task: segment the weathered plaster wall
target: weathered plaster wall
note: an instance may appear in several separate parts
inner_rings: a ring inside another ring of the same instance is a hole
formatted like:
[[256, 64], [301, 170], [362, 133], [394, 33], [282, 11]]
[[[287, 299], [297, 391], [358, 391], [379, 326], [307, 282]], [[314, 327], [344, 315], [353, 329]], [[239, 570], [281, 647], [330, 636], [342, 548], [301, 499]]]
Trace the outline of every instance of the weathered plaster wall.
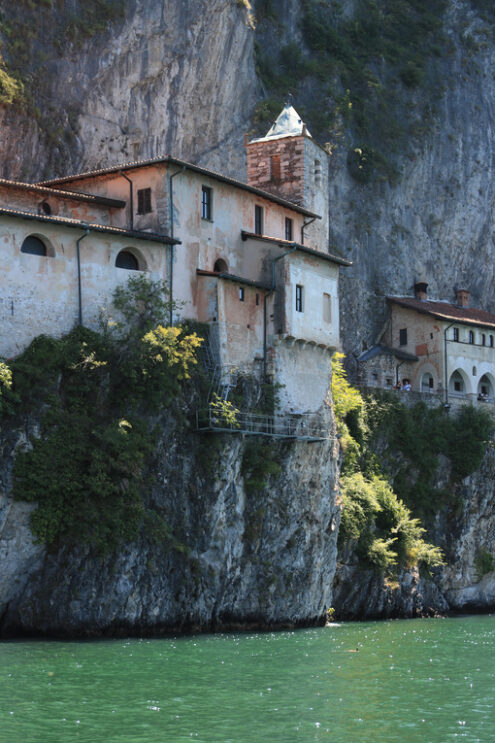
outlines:
[[[48, 222], [37, 222], [2, 216], [0, 235], [0, 248], [3, 264], [0, 297], [0, 356], [11, 357], [21, 352], [34, 337], [42, 333], [59, 336], [73, 328], [78, 320], [78, 296], [76, 240], [84, 235], [84, 229], [70, 228]], [[144, 240], [93, 232], [80, 243], [83, 323], [90, 327], [97, 327], [101, 308], [109, 308], [116, 285], [124, 283], [137, 272], [115, 267], [115, 261], [119, 252], [126, 248], [145, 259], [148, 276], [153, 279], [167, 279], [167, 246]], [[35, 235], [45, 242], [50, 254], [45, 257], [20, 252], [22, 244], [27, 235]]]
[[[340, 346], [339, 330], [338, 280], [339, 274], [339, 267], [331, 262], [319, 260], [300, 252], [290, 254], [285, 259], [286, 270], [285, 309], [285, 320], [284, 331], [287, 335], [297, 338], [313, 341], [335, 349]], [[302, 312], [296, 309], [296, 285], [302, 286]], [[326, 295], [330, 297], [331, 311], [329, 316], [325, 307]]]

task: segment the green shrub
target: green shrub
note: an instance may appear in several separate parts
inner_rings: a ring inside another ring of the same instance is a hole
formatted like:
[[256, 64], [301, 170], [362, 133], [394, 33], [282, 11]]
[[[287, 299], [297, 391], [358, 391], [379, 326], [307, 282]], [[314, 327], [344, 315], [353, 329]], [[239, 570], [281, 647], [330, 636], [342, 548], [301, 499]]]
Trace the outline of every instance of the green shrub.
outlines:
[[495, 568], [494, 560], [493, 556], [485, 547], [481, 547], [476, 553], [474, 564], [478, 580], [482, 579], [484, 575], [492, 572]]
[[278, 475], [281, 471], [280, 465], [277, 461], [276, 448], [272, 441], [263, 437], [254, 437], [246, 443], [244, 450], [241, 468], [241, 473], [243, 477], [246, 491], [254, 493], [264, 490], [268, 485], [270, 475]]
[[[137, 537], [144, 524], [154, 523], [153, 531], [169, 535], [167, 528], [157, 513], [149, 514], [144, 498], [147, 476], [155, 449], [156, 433], [150, 419], [166, 407], [178, 406], [183, 388], [196, 364], [196, 351], [202, 340], [194, 333], [189, 334], [180, 328], [166, 328], [160, 325], [139, 335], [156, 322], [163, 307], [164, 288], [155, 284], [132, 279], [126, 288], [116, 292], [117, 304], [126, 322], [121, 325], [107, 322], [101, 334], [79, 327], [60, 340], [41, 336], [12, 364], [13, 384], [18, 409], [38, 410], [41, 421], [41, 437], [31, 439], [31, 449], [17, 454], [14, 471], [14, 495], [17, 499], [38, 503], [38, 508], [32, 513], [31, 528], [36, 538], [51, 547], [86, 543], [100, 551], [110, 550]], [[143, 303], [143, 291], [149, 299]]]
[[341, 479], [342, 513], [339, 541], [341, 546], [351, 540], [356, 542], [356, 551], [363, 563], [382, 572], [392, 572], [397, 568], [418, 566], [425, 572], [429, 573], [433, 567], [443, 564], [441, 550], [422, 540], [425, 529], [421, 527], [419, 519], [413, 518], [409, 509], [399, 500], [386, 480], [376, 476], [368, 480], [359, 472]]

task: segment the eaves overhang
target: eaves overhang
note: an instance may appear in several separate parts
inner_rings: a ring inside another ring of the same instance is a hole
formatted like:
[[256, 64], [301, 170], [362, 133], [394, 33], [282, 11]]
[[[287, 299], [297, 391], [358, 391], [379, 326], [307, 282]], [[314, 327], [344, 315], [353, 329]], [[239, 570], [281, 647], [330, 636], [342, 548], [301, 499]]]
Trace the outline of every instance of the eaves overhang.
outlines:
[[328, 253], [313, 249], [299, 243], [265, 235], [261, 235], [243, 230], [241, 230], [241, 236], [243, 241], [250, 239], [277, 245], [284, 248], [291, 247], [295, 248], [295, 250], [306, 253], [315, 257], [347, 267], [353, 265], [352, 262], [344, 258]]
[[139, 231], [128, 230], [121, 228], [111, 226], [85, 222], [81, 220], [54, 216], [43, 215], [17, 210], [8, 209], [0, 207], [0, 215], [21, 219], [53, 224], [73, 228], [84, 229], [88, 229], [92, 232], [97, 232], [111, 234], [124, 237], [150, 241], [165, 244], [181, 244], [180, 240], [170, 238], [169, 236]]

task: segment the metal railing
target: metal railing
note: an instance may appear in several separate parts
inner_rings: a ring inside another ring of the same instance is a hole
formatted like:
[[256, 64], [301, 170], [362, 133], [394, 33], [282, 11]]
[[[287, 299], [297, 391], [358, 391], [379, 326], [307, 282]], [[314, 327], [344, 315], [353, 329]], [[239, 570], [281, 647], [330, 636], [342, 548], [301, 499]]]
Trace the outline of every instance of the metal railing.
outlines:
[[239, 412], [235, 414], [235, 422], [230, 422], [216, 410], [209, 408], [196, 411], [196, 427], [198, 431], [222, 432], [237, 433], [247, 435], [255, 435], [311, 441], [322, 441], [330, 439], [330, 433], [322, 424], [322, 418], [316, 414], [308, 414], [268, 415]]

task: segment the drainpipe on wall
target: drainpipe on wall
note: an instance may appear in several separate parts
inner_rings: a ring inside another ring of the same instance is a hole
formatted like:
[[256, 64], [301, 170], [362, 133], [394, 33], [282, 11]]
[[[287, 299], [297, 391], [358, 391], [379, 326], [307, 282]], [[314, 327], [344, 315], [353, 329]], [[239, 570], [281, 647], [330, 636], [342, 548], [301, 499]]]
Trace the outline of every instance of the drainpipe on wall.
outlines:
[[[170, 267], [169, 290], [169, 325], [173, 326], [173, 273], [174, 251], [174, 245], [173, 242], [170, 246]], [[172, 181], [174, 177], [182, 173], [186, 170], [186, 166], [182, 166], [182, 169], [169, 176], [170, 186], [169, 190], [170, 208], [170, 237], [174, 240], [174, 212], [173, 189], [173, 185]]]
[[271, 283], [271, 287], [267, 294], [264, 295], [263, 314], [264, 321], [263, 334], [263, 374], [265, 381], [267, 376], [267, 300], [272, 295], [276, 288], [275, 281], [275, 263], [296, 250], [297, 246], [294, 244], [292, 248], [283, 253], [272, 260]]
[[456, 323], [451, 323], [443, 330], [444, 336], [444, 368], [445, 390], [445, 407], [449, 406], [448, 387], [448, 381], [447, 358], [447, 331]]
[[316, 219], [316, 217], [312, 218], [308, 221], [303, 223], [301, 227], [301, 244], [304, 245], [304, 231], [306, 227], [313, 223]]
[[134, 210], [133, 187], [133, 183], [129, 177], [120, 169], [119, 173], [123, 178], [127, 180], [130, 185], [130, 230], [132, 231], [134, 228]]
[[83, 225], [86, 229], [85, 233], [81, 237], [77, 239], [76, 244], [77, 265], [78, 279], [78, 322], [79, 326], [82, 326], [82, 299], [81, 276], [80, 246], [80, 242], [88, 236], [90, 232], [89, 226]]

